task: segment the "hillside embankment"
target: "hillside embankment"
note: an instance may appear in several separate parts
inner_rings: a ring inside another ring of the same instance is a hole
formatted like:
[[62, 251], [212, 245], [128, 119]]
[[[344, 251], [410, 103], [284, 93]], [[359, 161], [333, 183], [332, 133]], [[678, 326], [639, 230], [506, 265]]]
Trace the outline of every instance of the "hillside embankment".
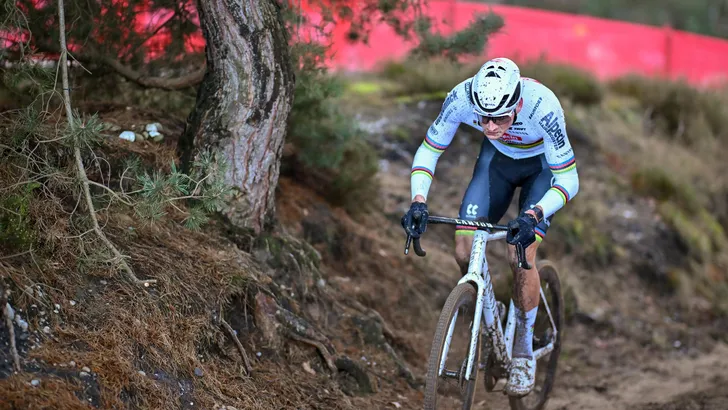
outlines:
[[[33, 189], [22, 210], [30, 228], [44, 228], [27, 242], [44, 246], [17, 251], [2, 248], [0, 282], [20, 319], [12, 322], [23, 371], [13, 374], [8, 327], [0, 324], [0, 408], [37, 408], [264, 409], [297, 408], [356, 409], [421, 408], [421, 383], [439, 310], [460, 276], [453, 255], [453, 231], [445, 226], [430, 226], [422, 242], [428, 257], [403, 254], [404, 237], [398, 220], [409, 203], [409, 170], [414, 152], [439, 109], [443, 90], [465, 77], [462, 70], [445, 67], [390, 66], [379, 78], [352, 78], [339, 106], [356, 122], [377, 154], [376, 193], [355, 207], [334, 205], [311, 177], [286, 169], [277, 190], [277, 227], [259, 238], [234, 230], [214, 218], [197, 232], [184, 227], [174, 210], [151, 225], [126, 206], [103, 203], [99, 214], [105, 230], [141, 277], [158, 279], [148, 289], [126, 282], [108, 262], [108, 255], [93, 253], [95, 239], [73, 235], [75, 197], [60, 197], [66, 186], [49, 184], [42, 195]], [[567, 301], [567, 328], [550, 409], [723, 409], [728, 405], [725, 368], [728, 364], [727, 279], [724, 228], [728, 226], [727, 179], [722, 176], [728, 130], [712, 97], [683, 87], [633, 79], [603, 85], [560, 68], [534, 66], [523, 69], [562, 94], [581, 182], [580, 194], [556, 216], [539, 256], [557, 262]], [[184, 122], [180, 117], [108, 104], [83, 104], [105, 123], [127, 130], [157, 120], [166, 131], [164, 141], [123, 141], [107, 126], [105, 145], [96, 152], [108, 162], [115, 187], [123, 160], [135, 153], [146, 168], [168, 172]], [[454, 217], [469, 179], [482, 136], [462, 126], [450, 148], [440, 158], [429, 201], [431, 213]], [[511, 280], [502, 244], [487, 251], [499, 297], [508, 297]], [[478, 408], [497, 409], [507, 405], [500, 393], [487, 395], [479, 385]], [[4, 163], [1, 184], [10, 188], [14, 172]], [[2, 143], [11, 147], [12, 138], [5, 134]], [[103, 181], [104, 171], [90, 176]], [[506, 217], [514, 216], [515, 202]]]

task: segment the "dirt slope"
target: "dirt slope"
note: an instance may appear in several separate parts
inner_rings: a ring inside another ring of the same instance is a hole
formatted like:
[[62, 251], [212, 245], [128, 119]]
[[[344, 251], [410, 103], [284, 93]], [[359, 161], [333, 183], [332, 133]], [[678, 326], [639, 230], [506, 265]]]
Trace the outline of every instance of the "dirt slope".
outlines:
[[[44, 337], [39, 316], [33, 317], [29, 339], [36, 347], [21, 343], [21, 354], [38, 362], [22, 374], [0, 380], [0, 390], [13, 400], [1, 401], [0, 408], [33, 408], [63, 397], [63, 408], [86, 408], [73, 398], [79, 383], [86, 392], [80, 398], [102, 408], [172, 408], [333, 409], [422, 408], [421, 380], [439, 310], [459, 277], [453, 255], [452, 228], [433, 225], [423, 241], [428, 257], [403, 256], [404, 239], [398, 220], [408, 204], [410, 160], [439, 104], [435, 103], [357, 107], [359, 116], [380, 152], [380, 198], [372, 198], [378, 210], [355, 218], [328, 205], [323, 199], [290, 178], [282, 178], [278, 191], [279, 230], [256, 247], [215, 224], [201, 233], [189, 234], [173, 223], [154, 228], [140, 226], [130, 217], [116, 214], [107, 225], [115, 240], [134, 257], [140, 274], [160, 278], [166, 287], [148, 294], [131, 289], [102, 268], [85, 275], [50, 278], [34, 271], [30, 261], [11, 258], [0, 261], [3, 277], [24, 283], [33, 280], [50, 289], [48, 303], [59, 300], [64, 313], [52, 320], [52, 333]], [[711, 312], [704, 299], [664, 291], [669, 269], [685, 262], [672, 230], [657, 217], [655, 201], [629, 193], [623, 182], [630, 160], [652, 161], [650, 156], [615, 154], [618, 150], [660, 152], [660, 141], [650, 140], [634, 145], [617, 132], [596, 137], [571, 133], [582, 180], [580, 195], [558, 215], [540, 256], [556, 261], [568, 296], [568, 320], [559, 374], [549, 409], [724, 409], [728, 399], [720, 388], [726, 381], [728, 357], [725, 322]], [[474, 163], [480, 136], [461, 128], [455, 142], [441, 158], [429, 205], [434, 214], [454, 216]], [[252, 311], [268, 303], [272, 293], [284, 308], [307, 320], [338, 353], [357, 365], [361, 372], [329, 371], [318, 348], [292, 336], [267, 338], [266, 317]], [[237, 347], [213, 319], [222, 310], [252, 358], [253, 378], [243, 376]], [[498, 243], [487, 251], [498, 293], [508, 288], [509, 274], [504, 260], [505, 246]], [[478, 409], [507, 409], [503, 395], [486, 394], [479, 385]], [[0, 371], [8, 370], [6, 339], [0, 339]], [[709, 170], [713, 160], [703, 157], [701, 166]], [[67, 302], [76, 296], [80, 303], [71, 307]], [[697, 161], [692, 155], [683, 153], [686, 161]]]

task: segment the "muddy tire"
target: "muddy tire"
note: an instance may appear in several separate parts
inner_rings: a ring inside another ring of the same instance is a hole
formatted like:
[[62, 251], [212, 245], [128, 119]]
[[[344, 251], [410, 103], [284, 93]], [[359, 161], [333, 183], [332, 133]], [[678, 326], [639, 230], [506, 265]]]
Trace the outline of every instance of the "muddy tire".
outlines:
[[[551, 261], [542, 261], [537, 264], [542, 288], [549, 305], [557, 331], [554, 343], [554, 349], [546, 356], [541, 358], [537, 363], [537, 377], [536, 384], [529, 395], [519, 398], [509, 397], [510, 406], [512, 410], [540, 410], [544, 408], [548, 400], [554, 384], [564, 329], [564, 302], [557, 270]], [[547, 313], [542, 300], [539, 306], [537, 316], [537, 325], [541, 319], [548, 321]], [[543, 382], [539, 384], [539, 366], [542, 370]], [[535, 329], [534, 337], [538, 336]]]
[[[443, 308], [438, 321], [429, 358], [425, 388], [424, 409], [433, 410], [437, 408], [438, 388], [445, 380], [438, 377], [438, 371], [449, 327], [455, 313], [464, 307], [474, 313], [476, 306], [476, 291], [474, 286], [468, 283], [464, 283], [456, 286], [450, 294]], [[479, 375], [478, 366], [481, 347], [481, 339], [480, 335], [477, 339], [473, 369], [469, 380], [463, 380], [459, 381], [460, 389], [460, 395], [463, 402], [462, 409], [467, 410], [472, 408]], [[458, 337], [470, 338], [470, 329], [456, 326], [453, 332], [453, 338]], [[457, 358], [456, 363], [466, 363], [467, 354]], [[451, 349], [448, 353], [448, 358], [454, 357]], [[456, 370], [448, 366], [446, 361], [446, 370]], [[470, 322], [472, 327], [472, 316]]]

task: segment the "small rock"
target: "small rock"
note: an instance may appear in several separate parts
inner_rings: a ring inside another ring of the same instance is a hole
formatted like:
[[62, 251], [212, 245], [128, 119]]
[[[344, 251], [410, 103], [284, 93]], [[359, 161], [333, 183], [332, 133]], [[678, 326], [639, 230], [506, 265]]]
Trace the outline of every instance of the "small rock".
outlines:
[[89, 373], [91, 372], [90, 368], [89, 368], [85, 366], [83, 368], [82, 366], [82, 371], [85, 372]]
[[34, 386], [38, 386], [40, 384], [40, 380], [36, 379], [33, 379], [31, 382], [32, 385]]
[[194, 374], [199, 377], [202, 377], [203, 375], [203, 370], [201, 368], [197, 367], [194, 370]]
[[160, 142], [164, 139], [164, 135], [160, 133], [150, 133], [150, 136], [154, 142]]
[[263, 356], [262, 355], [262, 353], [260, 352], [256, 352], [256, 356], [259, 357]]
[[47, 334], [49, 334], [51, 331], [50, 327], [46, 326], [43, 328], [43, 332]]
[[88, 377], [91, 375], [88, 372], [82, 371], [79, 373], [80, 377]]
[[56, 310], [60, 310], [61, 308], [60, 304], [54, 304], [54, 306]]
[[69, 302], [71, 306], [75, 306], [77, 303], [76, 301], [72, 300], [69, 301]]
[[144, 136], [143, 135], [139, 133], [135, 133], [135, 138], [137, 141], [141, 141], [145, 140]]
[[136, 134], [134, 132], [130, 131], [123, 131], [123, 132], [119, 134], [119, 138], [133, 142], [134, 142], [136, 138]]
[[71, 367], [75, 367], [76, 366], [76, 362], [74, 361], [70, 361], [69, 364]]
[[105, 285], [108, 283], [108, 282], [104, 280], [100, 280], [100, 284]]
[[146, 376], [146, 373], [144, 371], [140, 370], [139, 372], [138, 370], [138, 374], [142, 376]]

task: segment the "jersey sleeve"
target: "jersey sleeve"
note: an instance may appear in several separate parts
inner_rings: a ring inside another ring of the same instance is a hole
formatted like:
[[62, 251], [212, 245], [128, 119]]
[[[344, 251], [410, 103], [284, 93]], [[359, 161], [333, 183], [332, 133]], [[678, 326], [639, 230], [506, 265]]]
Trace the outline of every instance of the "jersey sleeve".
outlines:
[[426, 199], [434, 176], [438, 159], [451, 143], [464, 115], [468, 110], [469, 105], [465, 91], [464, 83], [461, 83], [450, 91], [441, 108], [439, 115], [429, 128], [424, 139], [415, 154], [411, 169], [411, 196], [413, 200], [417, 195], [421, 195]]
[[567, 135], [564, 112], [554, 95], [554, 102], [545, 106], [540, 114], [539, 126], [543, 132], [545, 156], [553, 175], [552, 186], [537, 204], [543, 209], [544, 218], [551, 216], [575, 197], [579, 189], [579, 180], [574, 152]]

